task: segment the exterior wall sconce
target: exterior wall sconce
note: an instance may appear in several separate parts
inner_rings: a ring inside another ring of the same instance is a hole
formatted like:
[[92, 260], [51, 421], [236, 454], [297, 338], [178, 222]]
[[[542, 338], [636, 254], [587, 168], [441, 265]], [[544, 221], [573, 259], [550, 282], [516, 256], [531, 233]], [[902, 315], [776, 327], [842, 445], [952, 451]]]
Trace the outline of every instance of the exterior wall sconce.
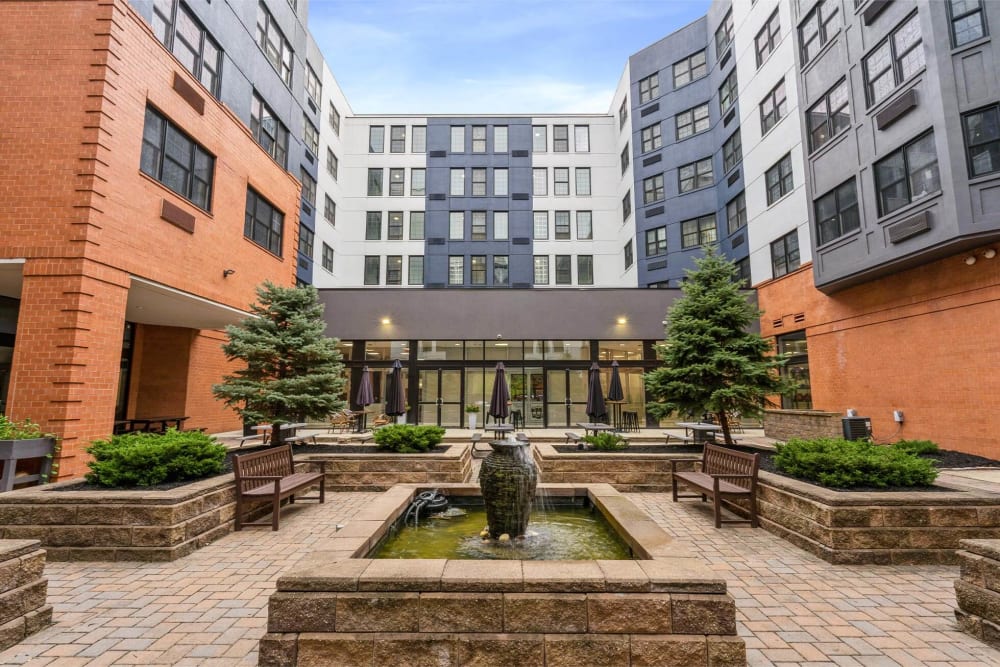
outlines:
[[223, 277], [224, 279], [236, 273], [236, 271], [237, 270], [228, 268], [223, 270]]
[[994, 248], [987, 248], [981, 251], [975, 251], [967, 256], [964, 260], [966, 265], [971, 266], [977, 262], [977, 254], [982, 256], [985, 259], [994, 259], [997, 255], [997, 250]]
[[987, 248], [983, 253], [983, 257], [986, 259], [992, 259], [996, 257], [997, 251], [993, 248]]
[[972, 266], [976, 263], [977, 259], [974, 255], [970, 255], [966, 257], [964, 261], [965, 261], [966, 265]]

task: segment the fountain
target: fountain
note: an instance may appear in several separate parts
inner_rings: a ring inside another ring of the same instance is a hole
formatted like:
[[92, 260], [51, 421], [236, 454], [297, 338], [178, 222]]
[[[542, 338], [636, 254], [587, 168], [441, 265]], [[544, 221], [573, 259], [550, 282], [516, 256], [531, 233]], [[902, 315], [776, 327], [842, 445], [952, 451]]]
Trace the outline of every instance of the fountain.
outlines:
[[489, 536], [495, 540], [505, 535], [510, 539], [521, 538], [525, 535], [538, 480], [537, 469], [529, 453], [529, 443], [516, 440], [512, 435], [505, 441], [496, 441], [489, 443], [493, 451], [483, 462], [480, 477], [480, 487], [486, 508]]

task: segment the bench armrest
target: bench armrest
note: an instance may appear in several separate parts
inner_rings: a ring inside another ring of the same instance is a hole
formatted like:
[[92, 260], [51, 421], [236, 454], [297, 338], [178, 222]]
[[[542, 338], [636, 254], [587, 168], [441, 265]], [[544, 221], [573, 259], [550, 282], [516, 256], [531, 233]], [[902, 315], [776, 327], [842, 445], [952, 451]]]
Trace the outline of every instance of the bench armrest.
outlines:
[[700, 458], [684, 458], [680, 459], [670, 459], [671, 473], [676, 472], [676, 464], [684, 462], [685, 463], [699, 463], [703, 460]]
[[722, 480], [731, 479], [751, 479], [755, 476], [744, 474], [723, 474], [709, 473], [713, 478], [722, 479]]

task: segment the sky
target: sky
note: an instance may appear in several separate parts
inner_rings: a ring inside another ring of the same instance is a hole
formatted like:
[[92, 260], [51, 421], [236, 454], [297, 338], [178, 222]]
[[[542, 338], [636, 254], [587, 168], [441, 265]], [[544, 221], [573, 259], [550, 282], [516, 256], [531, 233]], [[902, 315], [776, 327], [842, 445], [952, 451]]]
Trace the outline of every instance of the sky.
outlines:
[[309, 27], [355, 113], [413, 114], [464, 113], [608, 113], [614, 91], [630, 55], [707, 13], [708, 0], [310, 0]]

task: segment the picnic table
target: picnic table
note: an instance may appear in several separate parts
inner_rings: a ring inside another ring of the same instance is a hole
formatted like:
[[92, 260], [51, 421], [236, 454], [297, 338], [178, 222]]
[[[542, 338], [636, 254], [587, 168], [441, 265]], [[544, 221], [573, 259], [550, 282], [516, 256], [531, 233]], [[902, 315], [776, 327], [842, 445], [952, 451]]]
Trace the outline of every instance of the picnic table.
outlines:
[[484, 427], [484, 430], [493, 431], [495, 439], [500, 440], [504, 438], [509, 433], [513, 432], [516, 428], [511, 424], [499, 423], [489, 427]]
[[164, 433], [169, 427], [173, 426], [179, 430], [184, 421], [188, 420], [189, 416], [159, 416], [157, 417], [149, 417], [133, 418], [122, 420], [118, 420], [114, 422], [114, 433], [142, 432], [155, 432]]
[[614, 430], [611, 425], [603, 423], [576, 423], [575, 425], [585, 430], [585, 436], [590, 434], [592, 430], [595, 436], [600, 432]]
[[685, 428], [685, 434], [693, 433], [694, 438], [694, 442], [699, 443], [713, 441], [716, 435], [721, 429], [721, 425], [701, 422], [677, 422], [675, 426]]

